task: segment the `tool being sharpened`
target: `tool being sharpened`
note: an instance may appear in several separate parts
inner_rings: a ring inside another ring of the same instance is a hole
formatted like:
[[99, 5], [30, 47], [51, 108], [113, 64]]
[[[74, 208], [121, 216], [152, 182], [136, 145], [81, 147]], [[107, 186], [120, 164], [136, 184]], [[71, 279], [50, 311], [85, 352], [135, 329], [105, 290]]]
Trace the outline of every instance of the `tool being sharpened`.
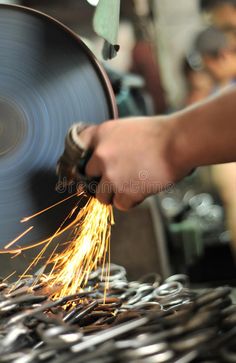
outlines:
[[100, 178], [96, 177], [91, 178], [86, 176], [85, 169], [88, 162], [92, 154], [92, 150], [85, 147], [81, 139], [80, 134], [88, 125], [80, 121], [79, 123], [72, 125], [67, 134], [65, 140], [65, 146], [64, 151], [58, 161], [57, 166], [57, 175], [59, 176], [59, 180], [64, 184], [68, 185], [76, 181], [88, 194], [92, 195], [96, 195], [96, 188], [99, 182]]

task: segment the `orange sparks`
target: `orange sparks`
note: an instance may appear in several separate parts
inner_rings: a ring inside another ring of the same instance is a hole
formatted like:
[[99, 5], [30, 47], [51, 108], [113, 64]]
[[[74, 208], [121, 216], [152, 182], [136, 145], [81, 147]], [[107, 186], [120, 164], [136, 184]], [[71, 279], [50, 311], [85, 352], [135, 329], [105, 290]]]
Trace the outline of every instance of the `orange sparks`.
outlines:
[[[58, 298], [75, 293], [86, 286], [91, 272], [100, 266], [102, 267], [103, 273], [106, 277], [109, 275], [110, 251], [110, 243], [111, 227], [114, 223], [112, 206], [107, 206], [102, 204], [96, 199], [91, 196], [83, 208], [78, 211], [78, 205], [75, 206], [54, 234], [54, 235], [42, 241], [37, 242], [30, 246], [20, 247], [14, 250], [2, 251], [2, 253], [20, 254], [21, 252], [44, 244], [42, 249], [30, 264], [22, 276], [25, 276], [31, 268], [35, 267], [42, 259], [48, 248], [53, 242], [55, 238], [61, 236], [65, 231], [70, 230], [70, 242], [66, 241], [60, 241], [53, 250], [45, 265], [44, 271], [47, 267], [48, 273], [40, 276], [51, 286], [60, 286], [53, 298]], [[75, 194], [49, 207], [44, 210], [22, 220], [24, 222], [29, 220], [75, 196]], [[33, 225], [24, 232], [5, 247], [6, 250], [31, 230]], [[72, 222], [67, 226], [63, 227], [66, 221], [78, 212]], [[56, 252], [59, 244], [67, 247], [61, 252]], [[80, 193], [76, 195], [84, 197], [85, 195]], [[105, 283], [105, 291], [108, 286]]]
[[113, 220], [112, 207], [103, 205], [94, 198], [90, 198], [85, 207], [81, 209], [76, 218], [78, 223], [72, 234], [72, 239], [67, 249], [66, 249], [60, 254], [55, 256], [48, 261], [49, 264], [53, 263], [53, 270], [50, 275], [49, 280], [50, 285], [61, 284], [62, 286], [61, 290], [57, 294], [57, 298], [70, 294], [77, 293], [78, 289], [84, 287], [88, 280], [90, 273], [99, 266], [104, 264], [105, 260], [109, 262], [109, 246], [111, 230], [111, 226], [114, 222]]
[[16, 272], [15, 270], [14, 272], [13, 272], [7, 276], [1, 281], [3, 282], [9, 280], [9, 278], [13, 276]]
[[32, 226], [30, 227], [17, 237], [9, 243], [6, 245], [5, 245], [4, 249], [7, 249], [18, 241], [24, 236], [31, 230], [35, 227]]
[[78, 195], [78, 193], [74, 193], [74, 194], [54, 204], [48, 207], [43, 210], [38, 212], [33, 215], [26, 217], [21, 220], [21, 224], [22, 223], [26, 222], [33, 218], [35, 218], [35, 217], [40, 215], [53, 208], [70, 199], [76, 196], [78, 196], [82, 194], [82, 193]]

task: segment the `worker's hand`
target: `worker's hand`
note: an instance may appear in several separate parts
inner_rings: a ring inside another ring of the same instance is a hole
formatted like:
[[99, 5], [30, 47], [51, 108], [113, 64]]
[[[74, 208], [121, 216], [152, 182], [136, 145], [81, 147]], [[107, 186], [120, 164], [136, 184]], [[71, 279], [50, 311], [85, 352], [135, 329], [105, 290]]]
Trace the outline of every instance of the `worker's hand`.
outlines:
[[85, 145], [93, 150], [93, 154], [86, 167], [86, 175], [92, 177], [102, 177], [97, 189], [96, 197], [103, 203], [108, 204], [112, 203], [119, 209], [126, 210], [141, 202], [148, 196], [156, 193], [170, 186], [179, 179], [189, 173], [189, 168], [181, 168], [177, 162], [174, 148], [175, 132], [174, 121], [169, 117], [150, 117], [148, 118], [132, 118], [114, 121], [109, 121], [97, 126], [92, 126], [84, 130], [80, 136]]

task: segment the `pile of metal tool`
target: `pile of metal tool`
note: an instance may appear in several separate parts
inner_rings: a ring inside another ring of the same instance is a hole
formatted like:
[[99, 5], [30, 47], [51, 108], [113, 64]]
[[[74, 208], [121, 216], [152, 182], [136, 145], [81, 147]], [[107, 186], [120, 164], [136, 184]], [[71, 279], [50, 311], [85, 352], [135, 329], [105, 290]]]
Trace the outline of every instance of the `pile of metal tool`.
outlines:
[[0, 283], [0, 362], [15, 363], [67, 363], [92, 363], [133, 362], [137, 363], [176, 362], [180, 363], [195, 362], [236, 362], [236, 307], [231, 300], [231, 289], [227, 287], [206, 289], [199, 292], [189, 289], [187, 275], [174, 275], [164, 281], [156, 274], [146, 276], [137, 281], [128, 282], [125, 268], [112, 264], [109, 287], [104, 298], [104, 288], [107, 284], [106, 276], [101, 283], [101, 268], [92, 273], [85, 289], [77, 294], [54, 300], [49, 298], [58, 287], [50, 287], [41, 279], [28, 278], [14, 284], [4, 282]]

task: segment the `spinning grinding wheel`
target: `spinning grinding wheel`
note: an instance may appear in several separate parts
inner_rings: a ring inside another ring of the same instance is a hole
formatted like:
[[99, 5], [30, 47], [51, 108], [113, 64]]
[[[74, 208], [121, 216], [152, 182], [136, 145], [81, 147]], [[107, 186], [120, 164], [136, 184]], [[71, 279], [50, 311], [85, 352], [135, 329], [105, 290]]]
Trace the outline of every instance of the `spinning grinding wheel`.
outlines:
[[[39, 12], [18, 6], [0, 5], [0, 248], [13, 239], [32, 224], [21, 224], [20, 220], [24, 217], [32, 214], [62, 199], [64, 195], [55, 192], [56, 177], [55, 172], [56, 163], [63, 150], [65, 134], [71, 125], [80, 120], [87, 122], [99, 123], [116, 116], [116, 109], [111, 87], [104, 72], [88, 49], [76, 35], [57, 21]], [[23, 244], [32, 243], [47, 236], [54, 231], [65, 216], [66, 207], [64, 206], [33, 220], [34, 228], [24, 239]]]

